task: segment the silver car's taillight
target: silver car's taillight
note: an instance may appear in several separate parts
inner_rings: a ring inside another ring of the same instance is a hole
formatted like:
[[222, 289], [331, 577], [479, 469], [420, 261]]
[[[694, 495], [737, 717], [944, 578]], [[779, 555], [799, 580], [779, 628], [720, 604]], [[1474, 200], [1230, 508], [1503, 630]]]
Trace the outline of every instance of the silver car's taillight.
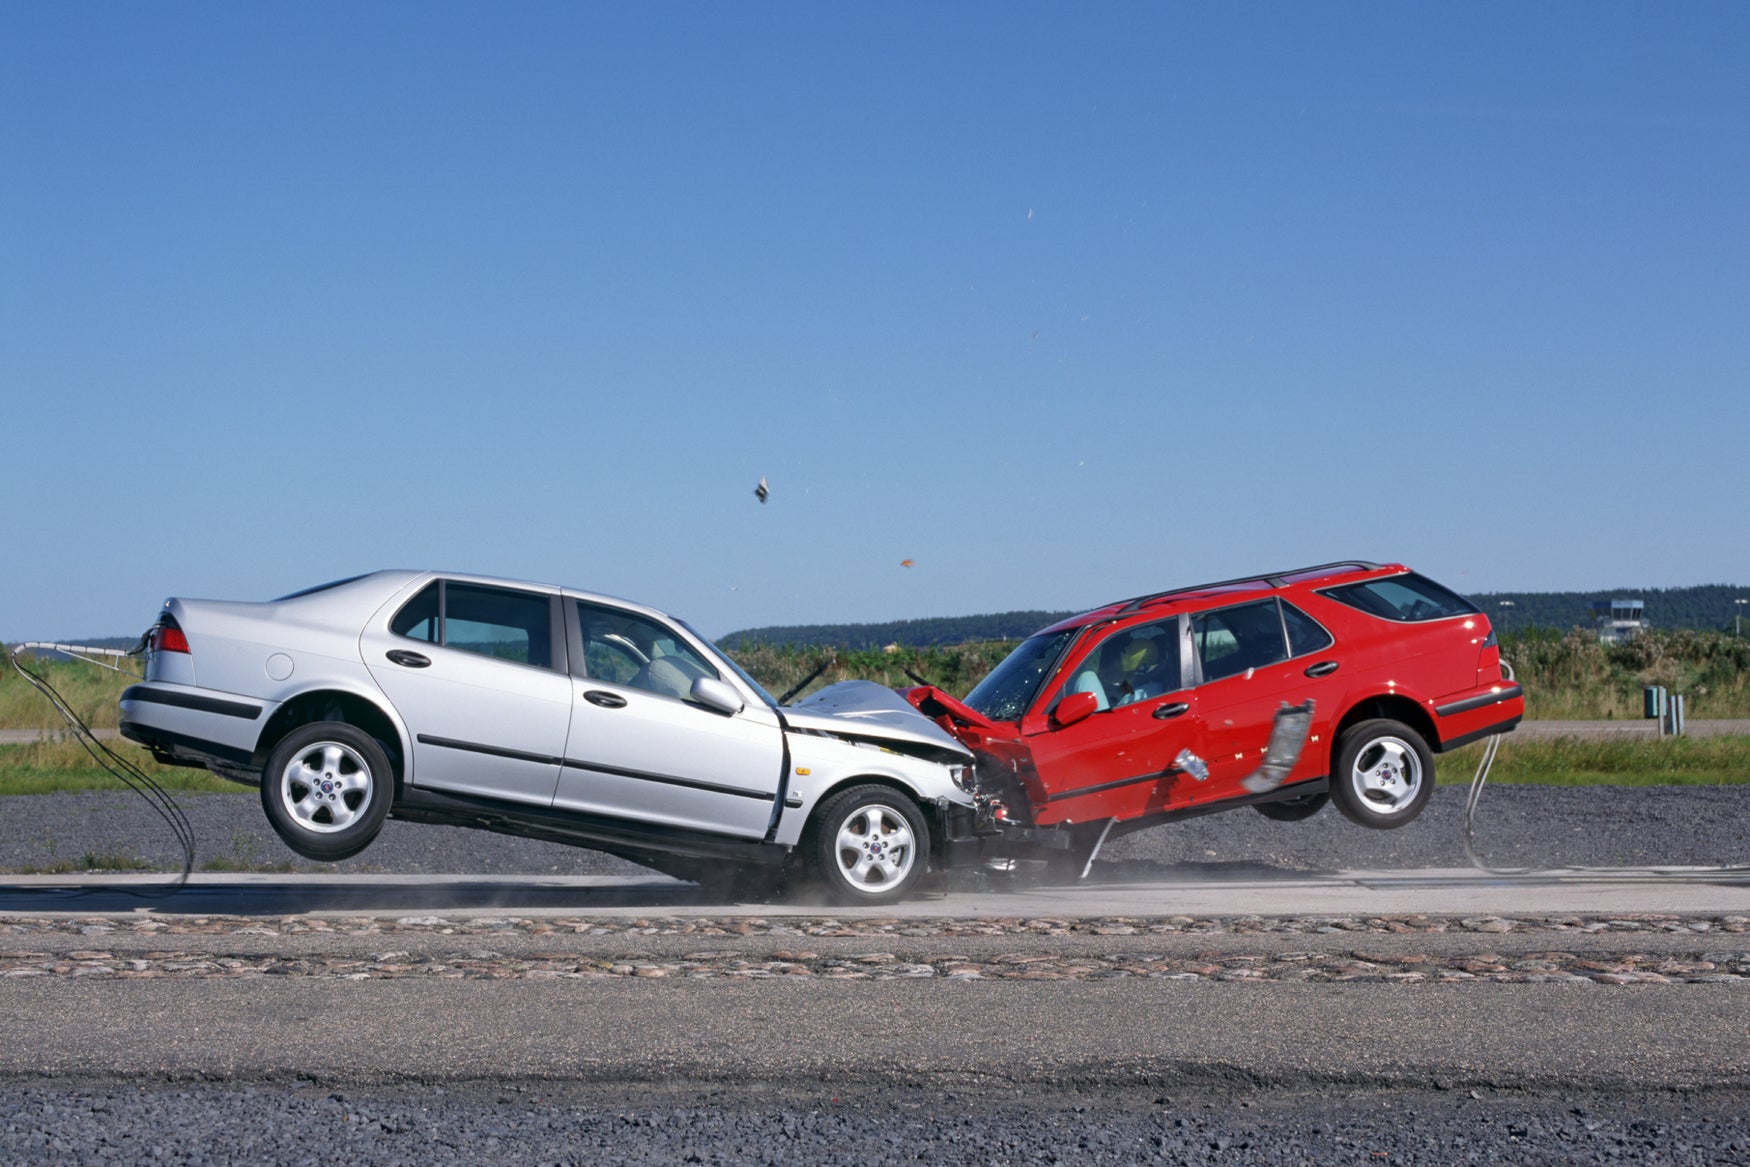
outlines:
[[152, 652], [163, 652], [190, 653], [190, 648], [183, 630], [171, 619], [167, 617], [149, 633], [148, 647]]

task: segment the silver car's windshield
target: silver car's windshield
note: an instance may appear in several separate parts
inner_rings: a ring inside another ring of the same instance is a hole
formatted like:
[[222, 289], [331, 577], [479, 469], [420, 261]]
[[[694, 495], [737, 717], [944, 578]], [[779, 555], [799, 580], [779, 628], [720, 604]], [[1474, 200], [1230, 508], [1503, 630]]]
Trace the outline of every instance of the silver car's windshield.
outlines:
[[714, 643], [684, 621], [677, 618], [677, 622], [699, 641], [708, 646], [719, 660], [728, 667], [764, 701], [768, 707], [775, 709], [779, 706], [775, 699], [737, 662]]
[[1071, 628], [1055, 632], [1039, 634], [1026, 640], [1013, 651], [966, 696], [964, 704], [993, 721], [1019, 721], [1043, 681], [1079, 630]]

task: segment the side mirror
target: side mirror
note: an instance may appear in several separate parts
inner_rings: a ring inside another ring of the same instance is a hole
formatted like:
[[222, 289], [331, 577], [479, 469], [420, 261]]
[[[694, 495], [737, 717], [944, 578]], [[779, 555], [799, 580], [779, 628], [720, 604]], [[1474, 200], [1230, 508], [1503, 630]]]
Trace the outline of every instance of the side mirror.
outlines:
[[743, 709], [744, 703], [739, 694], [725, 681], [708, 677], [699, 677], [693, 681], [690, 690], [691, 700], [706, 707], [725, 714], [737, 714]]
[[1093, 692], [1076, 692], [1066, 696], [1059, 701], [1052, 713], [1052, 720], [1059, 728], [1069, 726], [1086, 718], [1098, 710], [1098, 699]]

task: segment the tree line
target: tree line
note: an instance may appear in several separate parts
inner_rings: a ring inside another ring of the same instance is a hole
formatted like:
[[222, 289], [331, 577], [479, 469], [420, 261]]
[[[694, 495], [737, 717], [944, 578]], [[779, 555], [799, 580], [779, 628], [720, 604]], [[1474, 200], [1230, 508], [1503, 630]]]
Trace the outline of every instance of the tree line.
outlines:
[[[1470, 597], [1502, 631], [1545, 629], [1561, 632], [1593, 626], [1591, 604], [1597, 600], [1638, 599], [1645, 602], [1644, 616], [1655, 630], [1733, 631], [1735, 615], [1741, 611], [1750, 621], [1750, 603], [1740, 608], [1732, 602], [1739, 598], [1750, 599], [1750, 587], [1720, 584], [1673, 588], [1624, 588], [1593, 591], [1480, 593]], [[918, 648], [946, 646], [970, 642], [1017, 641], [1075, 613], [1028, 610], [968, 616], [865, 623], [770, 626], [736, 631], [718, 639], [730, 651], [758, 645], [781, 647], [829, 646], [850, 649], [881, 648], [890, 645]]]

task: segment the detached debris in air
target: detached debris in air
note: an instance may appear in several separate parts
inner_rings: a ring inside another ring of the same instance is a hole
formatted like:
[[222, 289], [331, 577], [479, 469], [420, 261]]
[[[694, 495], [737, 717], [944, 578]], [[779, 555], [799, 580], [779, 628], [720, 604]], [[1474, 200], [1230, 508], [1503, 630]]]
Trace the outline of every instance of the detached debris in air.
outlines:
[[900, 566], [907, 568], [911, 568], [915, 566], [915, 560], [909, 558], [901, 561]]
[[754, 489], [754, 493], [761, 504], [766, 503], [770, 494], [770, 489], [766, 476], [761, 476], [758, 483]]

